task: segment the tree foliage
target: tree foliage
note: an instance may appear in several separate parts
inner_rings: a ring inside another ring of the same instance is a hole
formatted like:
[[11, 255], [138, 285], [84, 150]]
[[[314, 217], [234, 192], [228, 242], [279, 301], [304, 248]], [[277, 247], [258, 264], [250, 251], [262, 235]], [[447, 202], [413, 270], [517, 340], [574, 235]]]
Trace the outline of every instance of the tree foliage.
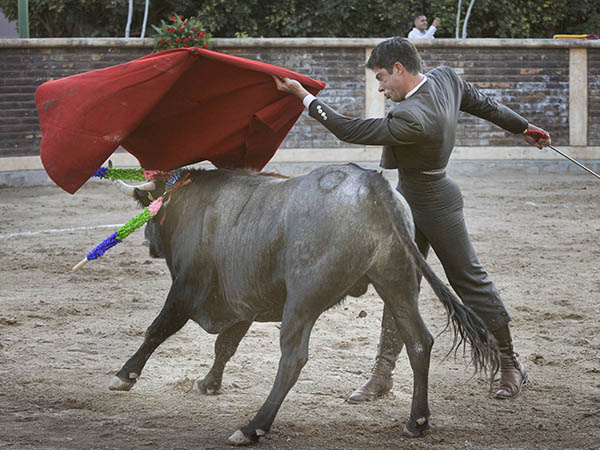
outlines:
[[[34, 38], [49, 37], [124, 37], [128, 11], [128, 0], [29, 0], [30, 37]], [[194, 0], [151, 0], [147, 24], [159, 24], [162, 19], [166, 19], [173, 10], [191, 17], [197, 10]], [[140, 36], [143, 20], [145, 1], [141, 0], [133, 0], [133, 14], [130, 37]], [[0, 0], [0, 8], [9, 20], [16, 20], [18, 16], [18, 2], [14, 0]], [[151, 31], [149, 25], [147, 31]]]
[[[187, 17], [196, 16], [217, 37], [233, 37], [240, 35], [254, 37], [382, 37], [397, 35], [406, 36], [411, 27], [412, 15], [423, 12], [431, 20], [438, 15], [443, 20], [435, 37], [452, 38], [455, 34], [458, 0], [440, 0], [391, 2], [387, 0], [280, 0], [276, 2], [266, 2], [262, 0], [205, 0], [201, 2], [190, 0], [151, 0], [148, 24], [158, 24], [174, 11]], [[468, 21], [468, 37], [511, 38], [550, 38], [555, 34], [600, 34], [600, 10], [596, 0], [567, 1], [563, 0], [477, 0]], [[128, 0], [31, 0], [29, 4], [30, 16], [30, 33], [32, 37], [109, 36], [123, 36], [127, 18]], [[140, 35], [145, 0], [135, 0], [131, 36]], [[17, 0], [0, 0], [0, 8], [11, 21], [17, 18]], [[470, 1], [462, 1], [462, 19]]]
[[[425, 13], [431, 21], [436, 16], [443, 20], [435, 37], [454, 38], [455, 32], [458, 0], [443, 0], [391, 2], [387, 0], [325, 0], [281, 0], [265, 6], [260, 0], [205, 0], [197, 14], [216, 36], [233, 36], [237, 30], [252, 36], [382, 37], [397, 35], [406, 36], [412, 27], [412, 17], [418, 13]], [[555, 34], [600, 34], [600, 9], [596, 0], [580, 0], [576, 2], [568, 2], [564, 0], [476, 0], [468, 24], [468, 36], [486, 38], [550, 38]], [[461, 7], [461, 27], [470, 1], [463, 1]]]
[[[600, 10], [597, 1], [587, 0], [579, 0], [575, 2], [568, 2], [564, 0], [477, 0], [470, 16], [468, 26], [468, 37], [495, 38], [551, 38], [555, 34], [600, 34]], [[443, 7], [442, 20], [449, 25], [452, 24], [451, 29], [443, 27], [435, 36], [444, 37], [454, 37], [453, 31], [455, 26], [452, 21], [456, 20], [456, 2], [450, 1], [434, 2]], [[469, 1], [462, 1], [462, 17], [464, 17]]]

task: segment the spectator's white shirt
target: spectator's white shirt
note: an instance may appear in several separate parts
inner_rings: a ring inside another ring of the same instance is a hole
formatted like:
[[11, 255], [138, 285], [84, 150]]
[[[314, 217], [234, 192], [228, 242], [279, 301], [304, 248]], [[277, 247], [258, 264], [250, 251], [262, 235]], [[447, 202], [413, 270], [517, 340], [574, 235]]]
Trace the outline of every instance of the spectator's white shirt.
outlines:
[[436, 26], [431, 25], [427, 30], [426, 32], [422, 32], [416, 28], [415, 27], [409, 32], [408, 37], [410, 39], [435, 39], [434, 35], [437, 30]]

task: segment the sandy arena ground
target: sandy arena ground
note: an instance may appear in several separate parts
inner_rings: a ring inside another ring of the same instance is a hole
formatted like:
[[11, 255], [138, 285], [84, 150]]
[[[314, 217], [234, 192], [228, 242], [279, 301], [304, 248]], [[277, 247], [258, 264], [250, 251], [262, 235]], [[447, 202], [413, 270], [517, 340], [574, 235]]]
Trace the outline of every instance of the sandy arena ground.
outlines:
[[[254, 415], [272, 387], [279, 356], [277, 324], [254, 324], [226, 370], [222, 395], [204, 396], [191, 390], [194, 379], [203, 377], [212, 363], [214, 337], [191, 322], [154, 352], [136, 386], [128, 393], [113, 393], [106, 388], [112, 376], [141, 344], [144, 332], [162, 306], [171, 281], [164, 261], [149, 258], [141, 230], [76, 274], [69, 269], [117, 227], [9, 236], [10, 234], [123, 223], [140, 211], [130, 199], [116, 195], [110, 182], [87, 183], [74, 197], [53, 186], [0, 189], [0, 449], [228, 449], [227, 437]], [[320, 317], [312, 334], [310, 359], [283, 405], [270, 432], [258, 445], [264, 449], [600, 449], [600, 182], [583, 172], [579, 175], [504, 173], [482, 176], [456, 176], [465, 196], [467, 221], [479, 256], [511, 311], [517, 348], [528, 368], [531, 381], [521, 397], [512, 402], [489, 399], [487, 380], [472, 375], [466, 359], [442, 359], [450, 346], [451, 332], [437, 337], [432, 358], [430, 379], [431, 433], [420, 439], [407, 439], [400, 434], [410, 409], [412, 374], [405, 353], [400, 356], [392, 395], [366, 405], [350, 405], [344, 399], [366, 379], [372, 364], [378, 337], [382, 303], [372, 289], [360, 299], [351, 299]], [[422, 315], [434, 336], [446, 325], [443, 309], [427, 285], [421, 296]], [[438, 274], [443, 272], [433, 255], [429, 259]]]

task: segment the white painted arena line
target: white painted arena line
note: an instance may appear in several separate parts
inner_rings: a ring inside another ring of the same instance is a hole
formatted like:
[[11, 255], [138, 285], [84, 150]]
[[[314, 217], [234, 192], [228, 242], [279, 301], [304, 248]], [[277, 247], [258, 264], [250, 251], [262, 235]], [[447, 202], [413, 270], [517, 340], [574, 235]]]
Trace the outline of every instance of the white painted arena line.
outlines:
[[108, 228], [119, 228], [125, 224], [105, 224], [107, 225], [87, 226], [70, 228], [60, 229], [51, 229], [29, 232], [25, 232], [5, 234], [0, 235], [0, 240], [18, 237], [26, 237], [33, 236], [41, 234], [50, 233], [64, 233], [80, 231], [85, 230], [90, 230]]

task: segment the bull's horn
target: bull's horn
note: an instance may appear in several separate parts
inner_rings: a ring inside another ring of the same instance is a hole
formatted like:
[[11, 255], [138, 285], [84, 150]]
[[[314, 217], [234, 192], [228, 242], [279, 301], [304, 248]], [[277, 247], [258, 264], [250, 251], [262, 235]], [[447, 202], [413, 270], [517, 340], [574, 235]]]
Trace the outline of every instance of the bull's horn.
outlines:
[[146, 192], [154, 191], [156, 188], [155, 183], [154, 181], [150, 181], [141, 185], [137, 186], [135, 187], [143, 191], [148, 191]]
[[115, 186], [122, 192], [126, 195], [133, 197], [134, 193], [135, 187], [131, 185], [129, 185], [121, 180], [115, 180]]
[[133, 197], [135, 189], [139, 189], [143, 191], [151, 191], [155, 190], [155, 185], [154, 181], [151, 181], [138, 186], [129, 185], [121, 180], [115, 180], [117, 188], [122, 192], [127, 195]]

